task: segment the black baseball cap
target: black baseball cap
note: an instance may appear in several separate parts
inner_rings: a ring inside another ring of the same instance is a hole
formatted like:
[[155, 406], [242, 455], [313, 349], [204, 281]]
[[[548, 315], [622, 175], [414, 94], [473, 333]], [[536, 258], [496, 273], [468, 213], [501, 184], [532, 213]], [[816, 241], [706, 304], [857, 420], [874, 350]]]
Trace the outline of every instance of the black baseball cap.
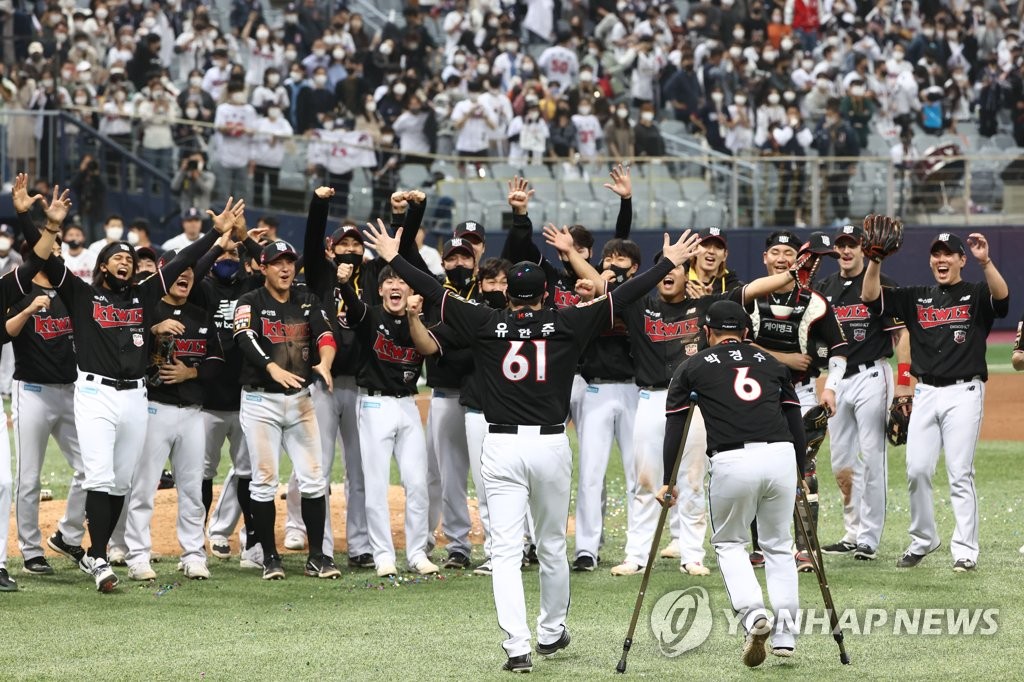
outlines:
[[159, 269], [161, 269], [172, 260], [175, 258], [178, 253], [178, 249], [173, 249], [166, 251], [157, 259], [156, 253], [152, 249], [145, 247], [142, 249], [137, 250], [136, 254], [139, 259], [147, 258], [155, 261]]
[[780, 230], [770, 234], [766, 240], [765, 245], [765, 252], [774, 246], [778, 245], [789, 246], [795, 250], [799, 249], [801, 242], [797, 236], [791, 232], [784, 230]]
[[524, 261], [513, 266], [509, 271], [507, 277], [507, 296], [514, 300], [529, 300], [543, 295], [547, 285], [546, 276], [544, 270], [536, 264]]
[[455, 237], [446, 241], [443, 246], [442, 253], [442, 257], [446, 259], [456, 252], [460, 251], [475, 259], [475, 253], [470, 242], [459, 237]]
[[453, 237], [476, 239], [482, 243], [486, 241], [485, 231], [484, 226], [477, 222], [473, 221], [466, 221], [459, 224], [455, 227]]
[[345, 238], [350, 237], [357, 239], [360, 243], [364, 243], [364, 238], [361, 232], [353, 225], [343, 225], [332, 233], [329, 239], [329, 244], [328, 248], [331, 248]]
[[850, 224], [851, 225], [844, 225], [833, 237], [833, 243], [837, 245], [841, 239], [848, 239], [858, 244], [859, 244], [863, 241], [864, 233], [862, 228], [858, 226]]
[[724, 232], [718, 227], [708, 227], [701, 230], [699, 233], [701, 243], [710, 240], [718, 240], [724, 248], [727, 248], [727, 241]]
[[705, 318], [705, 324], [712, 329], [736, 331], [747, 329], [749, 322], [748, 316], [741, 305], [731, 300], [722, 300], [714, 302], [708, 309]]
[[181, 219], [182, 221], [195, 220], [202, 220], [203, 216], [199, 209], [195, 207], [192, 207], [183, 212]]
[[800, 251], [809, 250], [811, 253], [825, 256], [838, 257], [834, 249], [834, 244], [831, 238], [823, 232], [817, 231], [811, 234], [807, 242], [801, 247]]
[[268, 264], [282, 257], [287, 257], [297, 261], [298, 256], [294, 249], [286, 242], [282, 240], [277, 240], [266, 245], [263, 249], [260, 256], [260, 264]]
[[930, 248], [930, 253], [932, 253], [940, 246], [955, 254], [962, 255], [967, 255], [963, 241], [956, 235], [952, 233], [948, 233], [944, 232], [939, 234], [933, 241]]

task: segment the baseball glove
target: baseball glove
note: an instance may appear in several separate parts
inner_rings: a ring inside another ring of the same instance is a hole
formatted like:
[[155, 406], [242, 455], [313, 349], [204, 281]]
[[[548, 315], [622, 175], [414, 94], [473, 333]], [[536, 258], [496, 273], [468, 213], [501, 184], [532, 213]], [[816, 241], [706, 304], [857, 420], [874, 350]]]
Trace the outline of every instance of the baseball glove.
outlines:
[[807, 248], [802, 248], [798, 253], [797, 259], [790, 273], [800, 287], [805, 288], [809, 287], [812, 279], [821, 264], [822, 256], [813, 252]]
[[909, 409], [912, 408], [913, 400], [912, 396], [895, 397], [889, 409], [889, 417], [887, 423], [886, 434], [889, 442], [895, 445], [904, 445], [907, 441], [907, 434], [909, 426], [910, 415], [904, 412], [904, 405]]
[[822, 443], [826, 434], [828, 423], [828, 413], [826, 409], [823, 405], [816, 405], [803, 416], [808, 460], [812, 459], [816, 454]]
[[865, 217], [863, 227], [865, 233], [863, 246], [864, 254], [874, 261], [878, 262], [897, 251], [902, 244], [904, 232], [903, 223], [897, 219], [888, 216], [872, 214]]

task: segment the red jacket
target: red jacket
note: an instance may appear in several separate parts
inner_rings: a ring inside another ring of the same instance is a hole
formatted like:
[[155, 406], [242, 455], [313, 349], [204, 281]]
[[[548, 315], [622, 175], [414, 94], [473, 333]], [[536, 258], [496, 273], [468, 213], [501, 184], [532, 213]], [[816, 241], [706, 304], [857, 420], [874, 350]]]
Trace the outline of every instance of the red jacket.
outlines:
[[792, 28], [807, 31], [815, 31], [820, 27], [819, 14], [819, 9], [817, 0], [794, 0], [793, 9]]

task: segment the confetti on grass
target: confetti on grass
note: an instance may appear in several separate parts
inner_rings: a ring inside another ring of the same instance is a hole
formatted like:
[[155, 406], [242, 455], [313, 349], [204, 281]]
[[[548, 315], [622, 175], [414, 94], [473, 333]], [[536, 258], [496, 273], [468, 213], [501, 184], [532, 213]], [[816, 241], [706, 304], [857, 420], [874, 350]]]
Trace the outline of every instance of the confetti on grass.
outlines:
[[[428, 583], [432, 582], [447, 581], [447, 576], [440, 574], [436, 574], [428, 576], [407, 577], [402, 575], [390, 577], [376, 581], [368, 580], [360, 587], [364, 589], [383, 591], [389, 588], [399, 588]], [[356, 589], [356, 587], [352, 587], [349, 589]]]

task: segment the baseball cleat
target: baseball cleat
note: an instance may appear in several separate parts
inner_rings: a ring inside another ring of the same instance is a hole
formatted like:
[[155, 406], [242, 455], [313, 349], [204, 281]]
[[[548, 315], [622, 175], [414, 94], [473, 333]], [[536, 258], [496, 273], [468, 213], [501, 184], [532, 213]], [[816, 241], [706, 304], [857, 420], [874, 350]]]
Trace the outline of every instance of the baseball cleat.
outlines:
[[643, 572], [645, 567], [639, 565], [633, 562], [626, 561], [612, 568], [610, 572], [612, 576], [629, 576], [638, 574]]
[[108, 550], [106, 560], [110, 565], [119, 566], [126, 566], [126, 550], [118, 547], [113, 547]]
[[8, 570], [4, 567], [0, 567], [0, 592], [11, 592], [18, 591], [17, 581], [10, 577]]
[[678, 540], [673, 539], [665, 548], [661, 550], [660, 555], [661, 558], [680, 558], [681, 555], [679, 547]]
[[976, 570], [977, 566], [975, 561], [968, 559], [957, 559], [953, 566], [953, 572], [962, 573]]
[[877, 550], [866, 544], [862, 543], [858, 544], [854, 552], [854, 558], [858, 560], [867, 561], [877, 559]]
[[36, 575], [50, 575], [54, 573], [54, 569], [42, 555], [25, 560], [22, 571], [27, 574]]
[[548, 657], [555, 655], [559, 651], [568, 647], [571, 641], [571, 637], [567, 628], [563, 625], [563, 631], [558, 640], [550, 644], [542, 644], [538, 641], [536, 649], [539, 656]]
[[760, 551], [754, 551], [749, 554], [749, 560], [752, 567], [756, 569], [763, 569], [765, 565], [765, 559], [764, 554]]
[[525, 559], [531, 564], [539, 564], [539, 559], [537, 553], [537, 546], [531, 543], [525, 552]]
[[369, 553], [366, 553], [355, 556], [348, 556], [348, 566], [352, 568], [360, 568], [358, 569], [373, 568], [375, 565], [373, 555]]
[[376, 569], [376, 573], [378, 577], [392, 577], [396, 576], [398, 572], [396, 567], [394, 563], [387, 563], [381, 565]]
[[103, 559], [93, 559], [91, 572], [94, 578], [98, 591], [105, 593], [110, 593], [118, 586], [118, 578], [107, 561]]
[[576, 572], [593, 572], [596, 567], [596, 562], [594, 558], [588, 555], [584, 554], [576, 558], [572, 565], [572, 570]]
[[443, 567], [446, 569], [467, 569], [470, 565], [470, 558], [463, 553], [455, 551], [450, 554]]
[[791, 647], [773, 647], [771, 652], [773, 656], [784, 658], [790, 658], [794, 656], [794, 649]]
[[1024, 554], [1024, 545], [1022, 545], [1019, 549], [1019, 553]]
[[515, 673], [528, 673], [532, 671], [532, 661], [529, 653], [520, 656], [510, 657], [503, 666], [503, 670], [509, 671]]
[[923, 554], [915, 554], [908, 549], [897, 561], [896, 566], [899, 568], [911, 568], [915, 567], [929, 554], [935, 551], [942, 544], [939, 541], [933, 549]]
[[72, 545], [64, 541], [63, 537], [60, 531], [58, 531], [48, 538], [47, 544], [50, 549], [72, 560], [77, 564], [80, 563], [86, 552], [80, 546], [76, 545]]
[[243, 550], [240, 556], [240, 568], [245, 569], [263, 569], [263, 553], [262, 546], [258, 544], [250, 548]]
[[265, 580], [282, 580], [286, 577], [282, 565], [281, 557], [276, 555], [265, 558], [262, 579]]
[[337, 579], [341, 574], [332, 557], [324, 554], [319, 554], [308, 558], [304, 568], [304, 574], [309, 577], [315, 577], [323, 579]]
[[186, 578], [193, 580], [206, 580], [210, 579], [210, 573], [207, 565], [205, 561], [198, 560], [194, 561], [191, 561], [184, 563], [183, 572]]
[[231, 558], [229, 539], [223, 536], [210, 536], [210, 544], [211, 554], [218, 559], [226, 560]]
[[842, 541], [821, 547], [822, 554], [835, 555], [849, 554], [857, 549], [857, 544], [843, 540]]
[[439, 569], [437, 566], [424, 556], [411, 565], [413, 571], [421, 575], [427, 575], [436, 574]]
[[711, 571], [700, 562], [689, 562], [680, 566], [680, 570], [682, 573], [694, 576], [705, 576], [710, 575]]
[[473, 575], [486, 576], [492, 576], [492, 567], [490, 558], [487, 558], [473, 570]]
[[303, 534], [295, 531], [286, 533], [284, 544], [285, 548], [290, 550], [297, 551], [303, 550], [305, 547], [305, 538]]
[[748, 667], [756, 667], [762, 664], [766, 657], [766, 651], [765, 644], [770, 634], [771, 629], [767, 618], [761, 615], [753, 624], [746, 636], [742, 657], [743, 663]]
[[794, 555], [798, 572], [806, 573], [814, 571], [814, 566], [811, 560], [810, 555], [806, 550], [799, 550]]
[[156, 579], [157, 575], [148, 562], [134, 565], [128, 566], [128, 576], [130, 580], [137, 581], [147, 581]]

